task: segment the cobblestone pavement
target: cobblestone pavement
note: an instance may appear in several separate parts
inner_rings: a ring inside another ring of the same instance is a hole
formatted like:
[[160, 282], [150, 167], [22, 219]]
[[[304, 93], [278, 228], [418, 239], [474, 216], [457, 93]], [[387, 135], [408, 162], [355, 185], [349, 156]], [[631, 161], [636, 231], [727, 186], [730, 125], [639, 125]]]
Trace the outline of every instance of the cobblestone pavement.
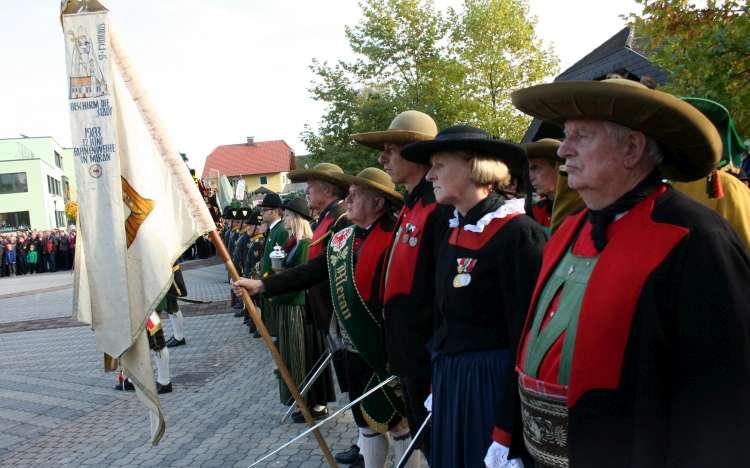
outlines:
[[[73, 273], [69, 271], [61, 272], [0, 278], [0, 300], [4, 308], [0, 313], [0, 325], [28, 321], [35, 321], [72, 316], [72, 295]], [[215, 258], [185, 262], [183, 275], [188, 286], [188, 298], [204, 301], [228, 300], [229, 296], [229, 286], [226, 280], [226, 274], [223, 264], [215, 264], [219, 261]]]
[[[184, 304], [187, 346], [170, 349], [174, 393], [160, 396], [167, 423], [166, 434], [157, 448], [149, 444], [146, 411], [133, 393], [112, 390], [114, 374], [103, 374], [101, 356], [95, 349], [93, 333], [86, 325], [55, 327], [53, 322], [68, 323], [70, 314], [69, 298], [72, 288], [17, 297], [2, 296], [25, 293], [20, 287], [9, 293], [0, 284], [0, 325], [12, 326], [19, 316], [29, 324], [28, 317], [35, 315], [36, 296], [54, 294], [57, 310], [50, 305], [46, 320], [52, 327], [0, 333], [0, 467], [168, 466], [181, 467], [247, 467], [256, 459], [304, 430], [304, 425], [278, 422], [285, 409], [279, 402], [278, 388], [270, 355], [260, 340], [251, 338], [239, 319], [233, 317], [225, 301], [227, 294], [226, 274], [221, 266], [197, 265], [184, 271], [190, 297], [215, 302], [200, 305]], [[315, 467], [326, 466], [313, 437], [309, 436], [280, 453], [263, 466]], [[323, 427], [323, 434], [333, 451], [346, 449], [356, 439], [356, 430], [349, 412]], [[34, 283], [25, 291], [46, 288], [44, 283]], [[343, 404], [342, 398], [329, 407], [332, 411]]]
[[73, 271], [59, 271], [54, 273], [47, 273], [0, 278], [0, 299], [24, 295], [32, 295], [46, 289], [63, 289], [71, 286], [73, 277]]

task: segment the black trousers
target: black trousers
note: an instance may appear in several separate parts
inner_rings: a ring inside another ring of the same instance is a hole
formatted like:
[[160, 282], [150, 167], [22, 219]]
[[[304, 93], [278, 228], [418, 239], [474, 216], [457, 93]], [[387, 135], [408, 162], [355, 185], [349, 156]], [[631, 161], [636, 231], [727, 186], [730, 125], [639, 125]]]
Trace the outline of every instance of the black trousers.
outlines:
[[147, 332], [147, 335], [150, 349], [154, 351], [160, 351], [165, 348], [166, 344], [164, 333], [162, 328], [159, 328], [153, 335]]
[[[429, 395], [431, 390], [431, 383], [429, 378], [411, 377], [399, 377], [404, 395], [406, 406], [406, 415], [412, 436], [415, 436], [427, 416], [427, 411], [424, 406], [424, 402]], [[429, 424], [424, 430], [417, 446], [423, 453], [428, 461], [429, 460], [430, 432]]]

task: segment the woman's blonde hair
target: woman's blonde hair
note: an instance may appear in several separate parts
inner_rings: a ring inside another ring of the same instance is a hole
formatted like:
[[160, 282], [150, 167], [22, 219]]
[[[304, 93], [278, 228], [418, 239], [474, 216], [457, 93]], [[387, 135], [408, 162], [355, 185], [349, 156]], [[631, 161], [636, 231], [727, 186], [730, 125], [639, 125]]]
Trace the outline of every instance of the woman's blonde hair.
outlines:
[[313, 234], [311, 227], [309, 222], [296, 213], [290, 210], [286, 210], [284, 216], [291, 215], [289, 222], [291, 234], [295, 237], [298, 241], [306, 239], [311, 239]]
[[455, 153], [459, 156], [469, 161], [470, 167], [469, 179], [476, 185], [493, 185], [496, 189], [501, 189], [507, 186], [511, 181], [511, 177], [508, 166], [502, 161], [488, 156], [482, 153], [466, 151], [459, 151]]

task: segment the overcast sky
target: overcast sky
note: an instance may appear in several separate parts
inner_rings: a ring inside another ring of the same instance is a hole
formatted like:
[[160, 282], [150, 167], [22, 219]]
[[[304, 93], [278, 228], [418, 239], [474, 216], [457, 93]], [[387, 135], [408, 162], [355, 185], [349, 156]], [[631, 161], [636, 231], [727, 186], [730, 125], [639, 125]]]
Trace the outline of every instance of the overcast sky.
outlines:
[[[218, 145], [243, 142], [248, 135], [258, 140], [283, 139], [300, 155], [307, 151], [298, 136], [306, 123], [316, 125], [324, 108], [310, 98], [307, 90], [314, 77], [308, 68], [313, 58], [332, 62], [351, 55], [344, 33], [344, 25], [355, 25], [359, 18], [359, 8], [355, 0], [264, 0], [101, 0], [110, 10], [112, 20], [176, 146], [188, 155], [191, 166], [201, 172], [207, 154]], [[59, 0], [3, 0], [1, 13], [4, 20], [0, 35], [0, 138], [10, 138], [25, 134], [29, 136], [52, 136], [64, 146], [71, 144], [67, 105], [64, 41], [58, 17]], [[633, 0], [529, 0], [531, 13], [538, 18], [537, 34], [558, 53], [562, 71], [620, 30], [626, 24], [619, 16], [637, 9]], [[460, 5], [460, 0], [435, 0], [439, 8]]]

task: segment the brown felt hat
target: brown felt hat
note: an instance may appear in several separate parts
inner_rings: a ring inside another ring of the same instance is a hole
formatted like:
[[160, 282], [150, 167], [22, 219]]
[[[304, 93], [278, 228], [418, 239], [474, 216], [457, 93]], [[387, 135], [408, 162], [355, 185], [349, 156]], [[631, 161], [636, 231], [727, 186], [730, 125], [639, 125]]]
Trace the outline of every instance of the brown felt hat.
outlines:
[[704, 177], [717, 167], [722, 153], [721, 139], [713, 124], [696, 108], [669, 93], [651, 89], [635, 81], [619, 78], [598, 81], [566, 81], [539, 85], [515, 91], [511, 96], [513, 104], [520, 110], [534, 117], [561, 125], [567, 120], [578, 119], [589, 119], [610, 121], [643, 133], [655, 139], [660, 144], [665, 156], [660, 168], [663, 176], [678, 181], [690, 181]]
[[563, 160], [557, 155], [557, 151], [561, 143], [557, 140], [549, 138], [545, 138], [531, 143], [527, 143], [522, 145], [526, 149], [527, 159], [544, 159], [553, 164], [558, 164]]
[[360, 144], [379, 150], [383, 150], [385, 143], [402, 144], [407, 144], [421, 141], [432, 140], [438, 132], [437, 126], [433, 119], [428, 115], [422, 112], [414, 110], [407, 110], [397, 115], [393, 120], [387, 130], [383, 131], [370, 132], [353, 134], [351, 138]]
[[395, 185], [387, 173], [377, 168], [372, 167], [368, 167], [359, 172], [356, 176], [345, 174], [341, 176], [337, 184], [347, 189], [351, 185], [355, 185], [374, 190], [386, 197], [395, 207], [400, 207], [403, 203], [403, 196], [395, 190]]
[[305, 182], [311, 180], [319, 180], [337, 184], [340, 175], [344, 174], [344, 172], [338, 165], [331, 163], [320, 163], [309, 169], [295, 170], [288, 173], [287, 177], [293, 182]]

